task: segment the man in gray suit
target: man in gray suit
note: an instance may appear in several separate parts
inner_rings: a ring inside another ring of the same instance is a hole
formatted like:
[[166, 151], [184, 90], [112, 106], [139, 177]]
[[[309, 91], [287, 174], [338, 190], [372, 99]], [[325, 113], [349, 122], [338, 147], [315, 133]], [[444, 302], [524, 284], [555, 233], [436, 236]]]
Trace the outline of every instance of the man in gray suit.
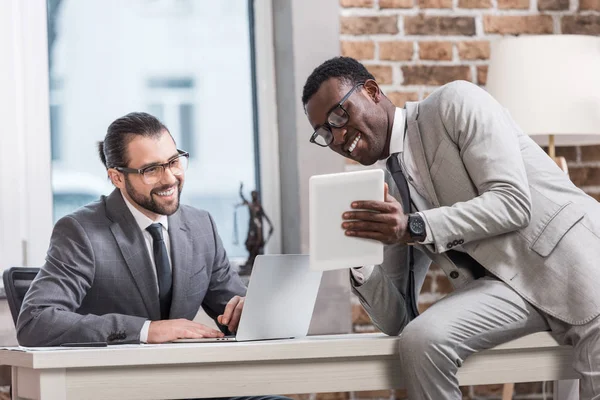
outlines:
[[[367, 166], [383, 160], [387, 164], [385, 202], [355, 201], [342, 217], [346, 235], [377, 240], [387, 245], [383, 265], [360, 267], [351, 271], [351, 285], [376, 326], [389, 335], [401, 334], [400, 353], [409, 399], [461, 399], [456, 373], [465, 359], [473, 353], [534, 332], [549, 330], [560, 343], [572, 345], [575, 353], [574, 368], [581, 376], [581, 391], [583, 399], [600, 399], [600, 280], [600, 204], [572, 184], [566, 175], [513, 121], [507, 111], [483, 90], [472, 84], [460, 81], [445, 85], [420, 102], [409, 102], [404, 109], [396, 108], [383, 93], [371, 74], [359, 63], [351, 58], [339, 57], [327, 61], [314, 70], [304, 86], [303, 103], [314, 132], [311, 141]], [[417, 296], [432, 260], [439, 265], [454, 284], [455, 291], [418, 316]]]
[[[113, 122], [99, 148], [100, 156], [116, 189], [110, 194], [60, 219], [55, 225], [45, 263], [26, 296], [17, 322], [18, 342], [26, 346], [52, 346], [67, 343], [89, 342], [126, 343], [161, 343], [183, 338], [222, 337], [227, 330], [235, 333], [241, 315], [246, 289], [238, 276], [231, 268], [213, 220], [207, 212], [179, 204], [189, 154], [178, 149], [167, 128], [154, 117], [144, 113], [131, 113]], [[192, 321], [200, 306], [220, 324], [221, 332]]]

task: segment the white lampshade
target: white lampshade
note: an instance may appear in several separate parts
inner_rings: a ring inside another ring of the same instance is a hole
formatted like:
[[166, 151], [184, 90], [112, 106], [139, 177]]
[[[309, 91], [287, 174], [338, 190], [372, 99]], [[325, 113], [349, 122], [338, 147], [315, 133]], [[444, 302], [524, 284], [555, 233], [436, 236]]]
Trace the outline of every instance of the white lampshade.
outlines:
[[520, 127], [540, 145], [548, 145], [548, 135], [554, 134], [556, 146], [600, 144], [600, 37], [576, 35], [547, 35], [543, 36], [513, 37], [498, 40], [492, 43], [487, 83], [487, 91], [507, 108]]

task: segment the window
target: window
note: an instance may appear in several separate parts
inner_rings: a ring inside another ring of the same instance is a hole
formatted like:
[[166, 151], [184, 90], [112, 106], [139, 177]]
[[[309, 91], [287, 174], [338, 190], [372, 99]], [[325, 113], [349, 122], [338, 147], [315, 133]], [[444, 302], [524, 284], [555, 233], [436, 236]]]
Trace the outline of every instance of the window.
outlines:
[[59, 161], [61, 157], [61, 149], [59, 145], [61, 141], [60, 137], [62, 128], [62, 104], [63, 100], [62, 95], [62, 80], [50, 80], [49, 104], [50, 108], [51, 150], [51, 159], [54, 161]]
[[194, 80], [190, 78], [154, 78], [149, 80], [147, 84], [148, 90], [148, 112], [161, 120], [170, 130], [179, 148], [189, 151], [192, 159], [197, 157], [194, 138], [196, 134], [194, 131], [194, 117], [196, 116], [194, 108], [194, 101], [195, 89]]
[[[244, 238], [238, 238], [238, 245], [234, 244], [234, 205], [240, 202], [238, 191], [240, 182], [244, 182], [247, 198], [250, 190], [259, 187], [258, 161], [253, 95], [252, 52], [250, 30], [249, 0], [232, 0], [224, 2], [211, 0], [141, 0], [124, 2], [117, 0], [49, 0], [48, 5], [50, 79], [62, 83], [60, 91], [51, 93], [52, 159], [52, 177], [55, 220], [94, 199], [113, 190], [97, 154], [97, 142], [103, 139], [108, 125], [115, 119], [131, 111], [147, 111], [159, 117], [169, 129], [180, 146], [192, 155], [181, 202], [209, 211], [213, 215], [229, 257], [245, 257]], [[238, 212], [240, 235], [245, 235], [248, 216], [246, 212]]]

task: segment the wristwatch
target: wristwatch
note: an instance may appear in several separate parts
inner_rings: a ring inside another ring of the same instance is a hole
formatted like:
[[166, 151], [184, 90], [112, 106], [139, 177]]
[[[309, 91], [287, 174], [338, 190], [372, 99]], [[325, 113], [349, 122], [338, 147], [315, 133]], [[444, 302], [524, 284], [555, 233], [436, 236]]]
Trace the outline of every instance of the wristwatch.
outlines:
[[427, 236], [425, 220], [418, 214], [408, 214], [408, 228], [409, 234], [413, 242], [421, 242], [425, 240]]

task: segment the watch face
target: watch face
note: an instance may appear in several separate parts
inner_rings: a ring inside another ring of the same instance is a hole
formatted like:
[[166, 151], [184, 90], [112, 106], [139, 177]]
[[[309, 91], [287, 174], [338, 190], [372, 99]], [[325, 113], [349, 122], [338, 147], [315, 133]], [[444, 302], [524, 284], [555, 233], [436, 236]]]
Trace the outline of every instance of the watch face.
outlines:
[[411, 233], [415, 236], [420, 236], [424, 235], [425, 231], [425, 226], [424, 222], [421, 218], [417, 217], [410, 218], [410, 220], [409, 226]]

